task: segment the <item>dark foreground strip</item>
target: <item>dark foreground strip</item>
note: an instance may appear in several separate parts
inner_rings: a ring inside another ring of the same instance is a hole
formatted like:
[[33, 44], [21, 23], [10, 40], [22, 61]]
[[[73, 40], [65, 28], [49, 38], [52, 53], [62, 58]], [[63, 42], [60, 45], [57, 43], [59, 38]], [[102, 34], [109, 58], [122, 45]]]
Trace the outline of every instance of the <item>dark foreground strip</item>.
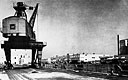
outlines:
[[19, 71], [11, 70], [6, 70], [6, 72], [8, 75], [10, 80], [33, 80], [31, 79], [27, 77], [26, 77], [20, 73], [17, 72]]

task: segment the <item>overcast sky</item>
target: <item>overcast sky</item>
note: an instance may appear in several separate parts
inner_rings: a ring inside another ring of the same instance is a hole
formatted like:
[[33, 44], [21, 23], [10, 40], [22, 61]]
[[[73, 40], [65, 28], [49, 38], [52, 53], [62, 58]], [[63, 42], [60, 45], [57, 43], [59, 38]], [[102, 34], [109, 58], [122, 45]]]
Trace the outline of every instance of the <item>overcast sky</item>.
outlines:
[[[36, 33], [38, 31], [38, 40], [47, 42], [47, 46], [43, 49], [43, 57], [49, 57], [57, 55], [63, 55], [69, 53], [83, 53], [81, 52], [90, 53], [94, 53], [92, 52], [98, 53], [114, 55], [117, 54], [117, 35], [118, 33], [120, 35], [120, 39], [123, 39], [128, 38], [128, 1], [126, 0], [0, 0], [0, 20], [2, 23], [2, 19], [9, 16], [14, 15], [15, 11], [12, 6], [14, 2], [18, 1], [22, 1], [26, 3], [28, 5], [35, 6], [37, 2], [41, 4], [39, 4], [38, 19], [38, 30], [37, 29], [37, 23], [35, 26]], [[4, 49], [0, 49], [0, 55], [4, 55], [3, 50]], [[2, 35], [0, 32], [0, 41], [2, 41], [3, 40]], [[29, 16], [31, 12], [27, 11]]]

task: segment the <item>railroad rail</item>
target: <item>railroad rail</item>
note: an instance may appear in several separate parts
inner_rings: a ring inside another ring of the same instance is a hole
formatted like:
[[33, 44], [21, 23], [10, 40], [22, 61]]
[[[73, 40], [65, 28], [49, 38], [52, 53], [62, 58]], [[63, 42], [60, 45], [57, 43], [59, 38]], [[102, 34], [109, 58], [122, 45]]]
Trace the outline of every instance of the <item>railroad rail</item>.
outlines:
[[16, 70], [6, 70], [6, 72], [10, 80], [35, 80], [33, 79], [28, 77], [24, 75], [23, 74], [23, 73], [27, 73], [28, 72], [23, 69], [18, 69]]

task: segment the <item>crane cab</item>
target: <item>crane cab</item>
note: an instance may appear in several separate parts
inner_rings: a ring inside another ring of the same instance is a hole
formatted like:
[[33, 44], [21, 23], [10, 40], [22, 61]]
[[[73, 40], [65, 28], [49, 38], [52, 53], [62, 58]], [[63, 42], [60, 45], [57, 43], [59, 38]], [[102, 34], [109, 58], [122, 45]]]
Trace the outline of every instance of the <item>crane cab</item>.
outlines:
[[25, 37], [25, 39], [28, 38], [26, 39], [34, 41], [36, 40], [35, 36], [36, 37], [34, 32], [33, 29], [35, 20], [38, 7], [38, 4], [36, 5], [35, 10], [34, 10], [29, 22], [27, 20], [27, 15], [25, 11], [25, 10], [29, 8], [30, 10], [32, 7], [26, 5], [22, 2], [18, 2], [16, 6], [15, 4], [13, 7], [16, 11], [14, 16], [10, 16], [6, 18], [3, 19], [2, 24], [2, 29], [3, 37], [7, 38], [14, 37], [12, 38], [21, 37]]
[[26, 36], [26, 31], [27, 21], [25, 19], [14, 16], [13, 16], [3, 19], [3, 23], [2, 28], [3, 37], [8, 38], [6, 37], [17, 36]]

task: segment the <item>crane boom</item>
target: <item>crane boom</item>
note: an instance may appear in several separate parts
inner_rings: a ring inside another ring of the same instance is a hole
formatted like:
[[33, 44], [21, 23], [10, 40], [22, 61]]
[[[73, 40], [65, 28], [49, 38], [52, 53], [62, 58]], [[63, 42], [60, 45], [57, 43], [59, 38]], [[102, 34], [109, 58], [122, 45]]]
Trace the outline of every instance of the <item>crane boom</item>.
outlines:
[[38, 9], [38, 4], [39, 4], [38, 2], [33, 13], [29, 21], [29, 23], [33, 29], [35, 21], [35, 20]]

